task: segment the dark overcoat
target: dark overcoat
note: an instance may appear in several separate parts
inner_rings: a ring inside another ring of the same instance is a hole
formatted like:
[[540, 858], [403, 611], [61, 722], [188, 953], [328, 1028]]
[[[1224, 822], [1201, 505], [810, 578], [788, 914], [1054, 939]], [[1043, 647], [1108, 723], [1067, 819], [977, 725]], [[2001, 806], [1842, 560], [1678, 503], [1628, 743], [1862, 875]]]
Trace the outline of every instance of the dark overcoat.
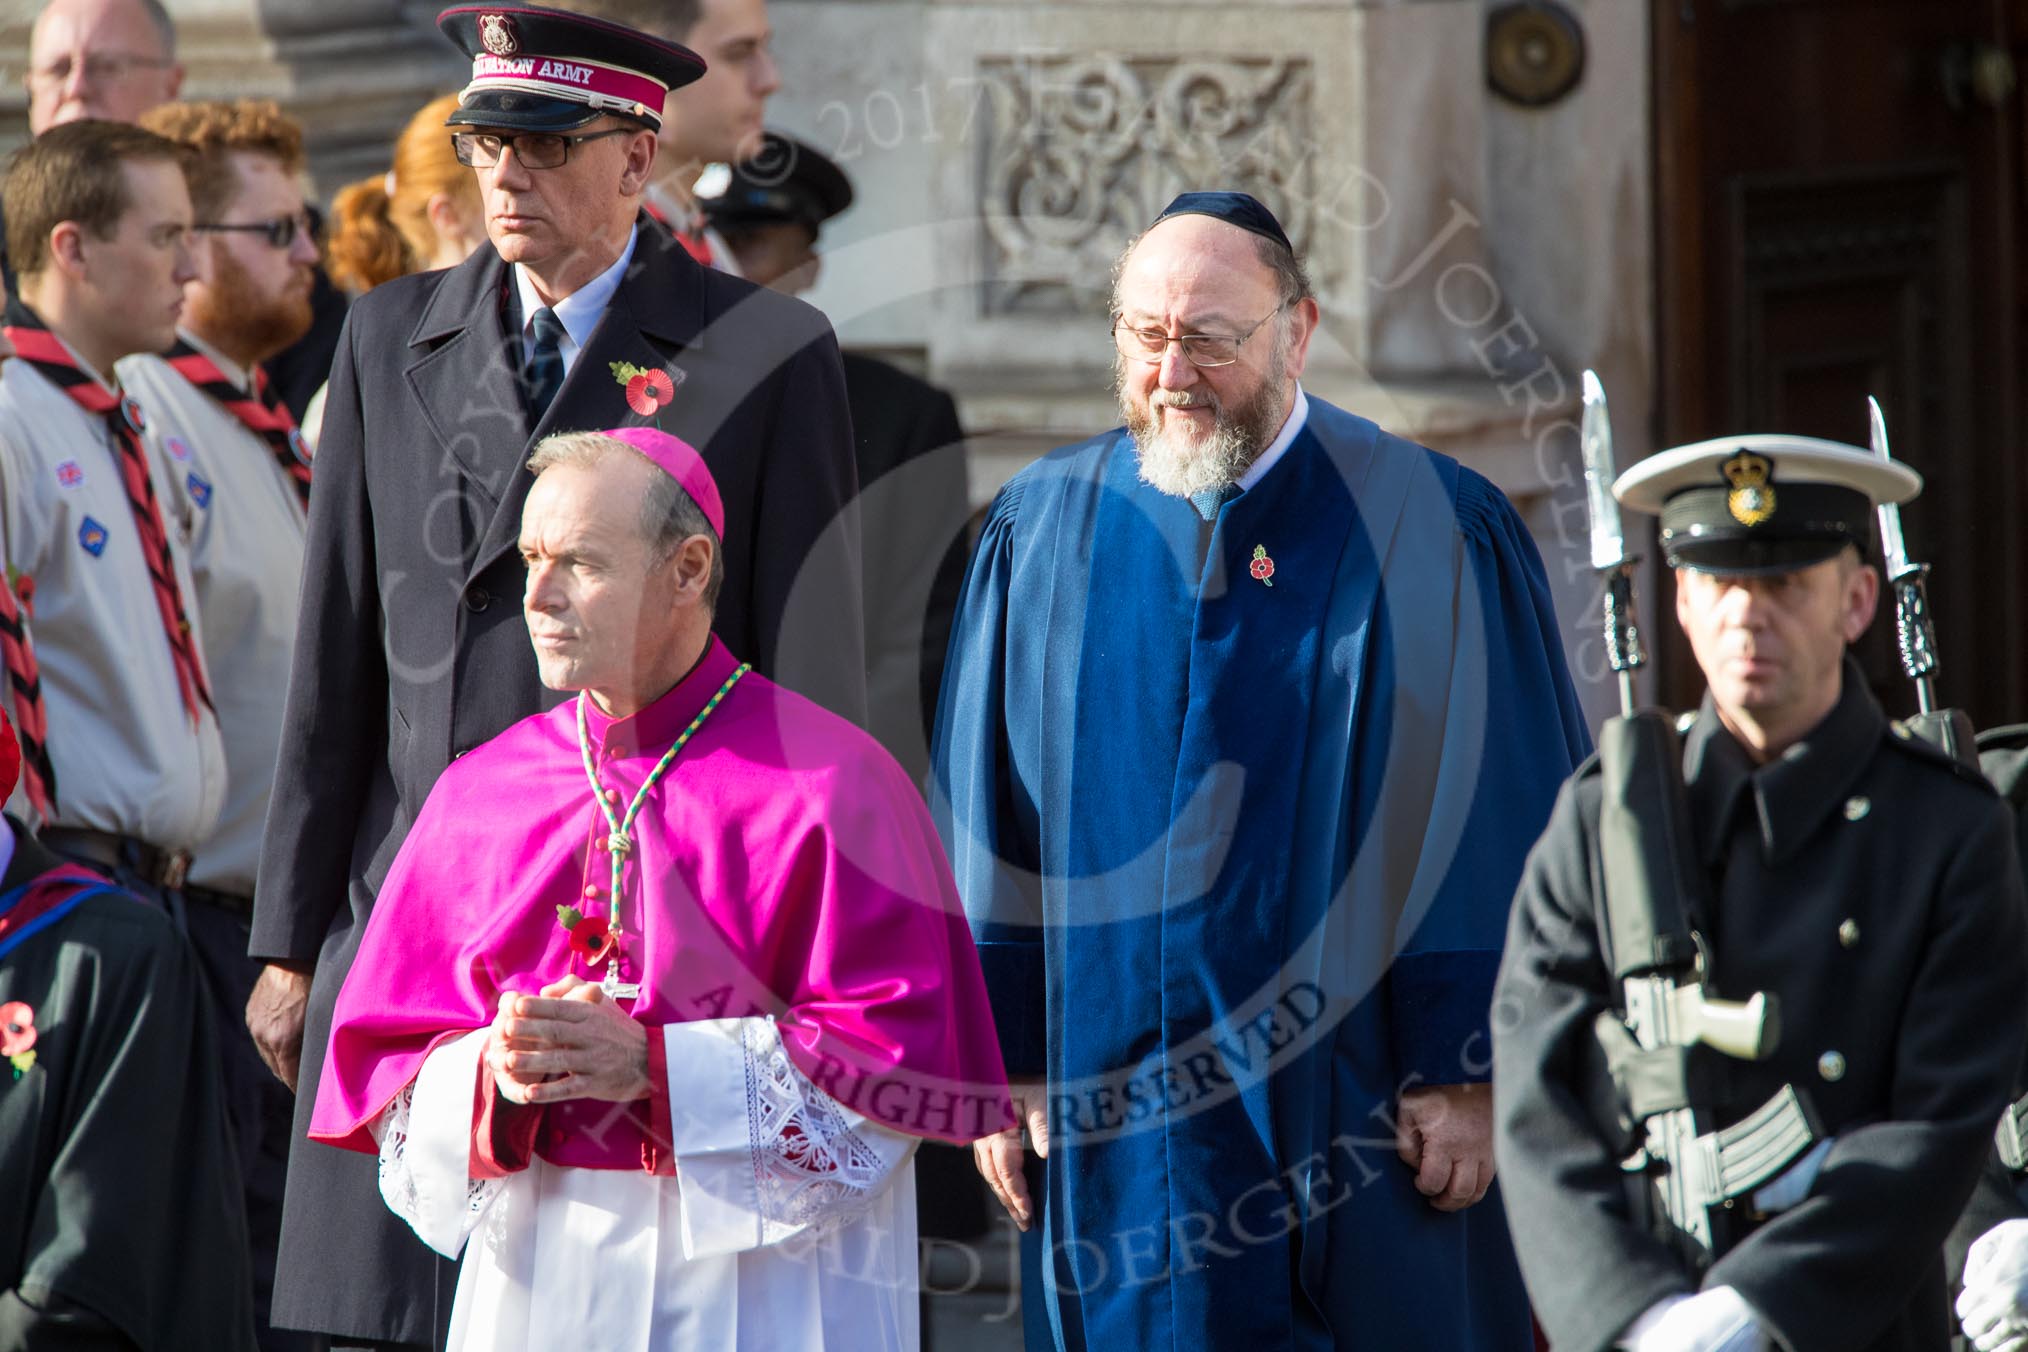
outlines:
[[[541, 687], [521, 607], [525, 571], [516, 546], [532, 446], [551, 432], [654, 423], [699, 447], [724, 497], [726, 576], [714, 626], [734, 652], [767, 674], [846, 715], [863, 721], [864, 687], [852, 436], [837, 345], [826, 319], [808, 306], [702, 267], [644, 219], [626, 274], [546, 414], [531, 427], [518, 384], [519, 343], [509, 338], [512, 277], [490, 244], [456, 268], [398, 279], [373, 290], [353, 306], [331, 377], [310, 508], [302, 612], [259, 882], [250, 952], [261, 959], [315, 962], [273, 1316], [277, 1324], [360, 1338], [429, 1342], [449, 1319], [453, 1266], [439, 1263], [379, 1201], [374, 1159], [303, 1140], [337, 995], [379, 884], [428, 792], [449, 761], [558, 699]], [[644, 416], [627, 397], [630, 369], [666, 372], [674, 399]]]
[[885, 361], [862, 354], [845, 353], [844, 368], [855, 436], [861, 503], [868, 681], [868, 727], [919, 784], [927, 776], [929, 732], [937, 701], [955, 609], [964, 578], [971, 519], [964, 438], [953, 399], [947, 392]]
[[1493, 1009], [1498, 1170], [1531, 1299], [1554, 1347], [1579, 1352], [1607, 1348], [1641, 1313], [1666, 1296], [1725, 1285], [1738, 1291], [1788, 1352], [1938, 1352], [1950, 1335], [1941, 1245], [1973, 1187], [2022, 1053], [2028, 938], [2011, 815], [1986, 781], [1888, 723], [1849, 661], [1839, 705], [1801, 744], [1756, 768], [1707, 702], [1685, 740], [1684, 767], [1697, 854], [1712, 893], [1693, 921], [1709, 946], [1711, 981], [1719, 995], [1737, 1000], [1764, 990], [1780, 1002], [1780, 1042], [1770, 1060], [1754, 1063], [1709, 1056], [1718, 1126], [1738, 1121], [1788, 1083], [1807, 1093], [1834, 1143], [1801, 1204], [1763, 1218], [1748, 1199], [1719, 1217], [1721, 1256], [1697, 1279], [1635, 1218], [1610, 1127], [1596, 1118], [1592, 1021], [1620, 999], [1600, 937], [1599, 776], [1589, 769], [1572, 778], [1523, 875]]

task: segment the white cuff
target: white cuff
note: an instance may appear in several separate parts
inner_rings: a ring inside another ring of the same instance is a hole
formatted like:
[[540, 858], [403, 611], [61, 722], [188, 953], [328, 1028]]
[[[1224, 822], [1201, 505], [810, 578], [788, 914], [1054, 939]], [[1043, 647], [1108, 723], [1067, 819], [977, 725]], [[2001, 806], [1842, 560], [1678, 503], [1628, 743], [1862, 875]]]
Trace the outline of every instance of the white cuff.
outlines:
[[685, 1022], [664, 1026], [672, 1145], [681, 1204], [683, 1253], [690, 1259], [760, 1247], [841, 1221], [859, 1210], [910, 1157], [916, 1141], [848, 1110], [817, 1088], [790, 1063], [772, 1018], [742, 1018]]
[[425, 1244], [445, 1257], [456, 1258], [499, 1188], [499, 1180], [482, 1182], [469, 1178], [474, 1096], [480, 1058], [490, 1029], [479, 1029], [440, 1045], [427, 1056], [415, 1081], [396, 1095], [375, 1127], [380, 1146], [379, 1179], [383, 1199], [393, 1212], [407, 1222]]

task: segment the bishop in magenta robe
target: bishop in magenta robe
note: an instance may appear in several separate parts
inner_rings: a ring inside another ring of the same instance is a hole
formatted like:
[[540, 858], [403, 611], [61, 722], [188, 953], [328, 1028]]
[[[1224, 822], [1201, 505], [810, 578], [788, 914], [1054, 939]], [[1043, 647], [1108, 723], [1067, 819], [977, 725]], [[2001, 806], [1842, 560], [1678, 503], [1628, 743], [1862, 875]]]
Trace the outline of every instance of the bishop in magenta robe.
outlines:
[[[979, 963], [935, 831], [911, 781], [867, 733], [743, 667], [723, 643], [694, 628], [672, 649], [682, 676], [632, 708], [590, 683], [576, 699], [520, 723], [452, 764], [431, 793], [390, 873], [339, 1002], [310, 1135], [380, 1156], [383, 1196], [435, 1250], [454, 1257], [469, 1239], [452, 1324], [453, 1347], [911, 1348], [917, 1343], [912, 1149], [919, 1138], [971, 1141], [1011, 1120]], [[574, 460], [543, 463], [524, 523], [529, 619], [546, 679], [562, 689], [599, 660], [600, 593], [633, 564], [614, 543], [642, 515], [643, 482], [667, 469], [715, 528], [716, 490], [689, 448], [652, 429], [627, 429]], [[605, 1004], [646, 1030], [645, 1091], [638, 1098], [562, 1097], [570, 1077], [502, 1091], [529, 1046], [515, 1034]], [[701, 595], [710, 557], [664, 592], [649, 549], [646, 586], [622, 605], [627, 658], [656, 651], [666, 595]], [[567, 602], [553, 598], [568, 573], [603, 579]], [[558, 483], [598, 502], [575, 517], [559, 507]]]

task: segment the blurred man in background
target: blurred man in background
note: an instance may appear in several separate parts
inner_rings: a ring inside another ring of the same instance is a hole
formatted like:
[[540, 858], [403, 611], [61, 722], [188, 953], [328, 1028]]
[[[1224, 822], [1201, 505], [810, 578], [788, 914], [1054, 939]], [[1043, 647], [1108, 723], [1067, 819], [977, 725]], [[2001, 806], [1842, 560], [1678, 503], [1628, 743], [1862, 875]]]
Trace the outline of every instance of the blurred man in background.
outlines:
[[672, 231], [694, 258], [710, 266], [739, 273], [737, 262], [700, 208], [697, 182], [711, 166], [729, 166], [762, 153], [765, 101], [781, 87], [780, 73], [771, 51], [772, 33], [764, 0], [564, 0], [566, 7], [675, 41], [697, 53], [706, 63], [706, 73], [694, 83], [671, 92], [666, 103], [655, 173], [643, 202], [650, 215]]
[[175, 58], [175, 31], [171, 19], [158, 0], [50, 0], [31, 29], [28, 110], [31, 135], [39, 135], [53, 126], [85, 118], [134, 123], [149, 109], [177, 98], [185, 72]]
[[[32, 136], [80, 117], [134, 123], [150, 110], [178, 98], [186, 72], [177, 60], [174, 22], [159, 0], [49, 0], [30, 31], [29, 124]], [[299, 419], [327, 376], [347, 304], [320, 268], [313, 271], [312, 323], [299, 338], [267, 358], [266, 370], [293, 419]], [[0, 245], [0, 272], [11, 295], [14, 285], [4, 250]]]

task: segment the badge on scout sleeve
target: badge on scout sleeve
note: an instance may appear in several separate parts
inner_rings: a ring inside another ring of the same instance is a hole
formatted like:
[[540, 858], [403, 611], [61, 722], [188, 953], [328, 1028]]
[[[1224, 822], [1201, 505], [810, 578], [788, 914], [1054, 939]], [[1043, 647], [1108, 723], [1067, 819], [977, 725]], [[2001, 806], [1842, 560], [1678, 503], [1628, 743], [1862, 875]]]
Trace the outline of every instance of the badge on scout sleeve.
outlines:
[[80, 487], [84, 481], [84, 473], [79, 463], [74, 460], [66, 460], [56, 465], [55, 476], [60, 487], [68, 490]]
[[191, 459], [192, 451], [187, 442], [177, 437], [169, 437], [164, 440], [165, 448], [171, 457], [179, 463], [186, 463]]
[[102, 555], [109, 537], [106, 528], [94, 518], [87, 515], [79, 526], [78, 539], [81, 547], [95, 558]]
[[186, 477], [186, 487], [193, 502], [201, 509], [208, 507], [213, 492], [212, 485], [206, 480], [193, 472]]

